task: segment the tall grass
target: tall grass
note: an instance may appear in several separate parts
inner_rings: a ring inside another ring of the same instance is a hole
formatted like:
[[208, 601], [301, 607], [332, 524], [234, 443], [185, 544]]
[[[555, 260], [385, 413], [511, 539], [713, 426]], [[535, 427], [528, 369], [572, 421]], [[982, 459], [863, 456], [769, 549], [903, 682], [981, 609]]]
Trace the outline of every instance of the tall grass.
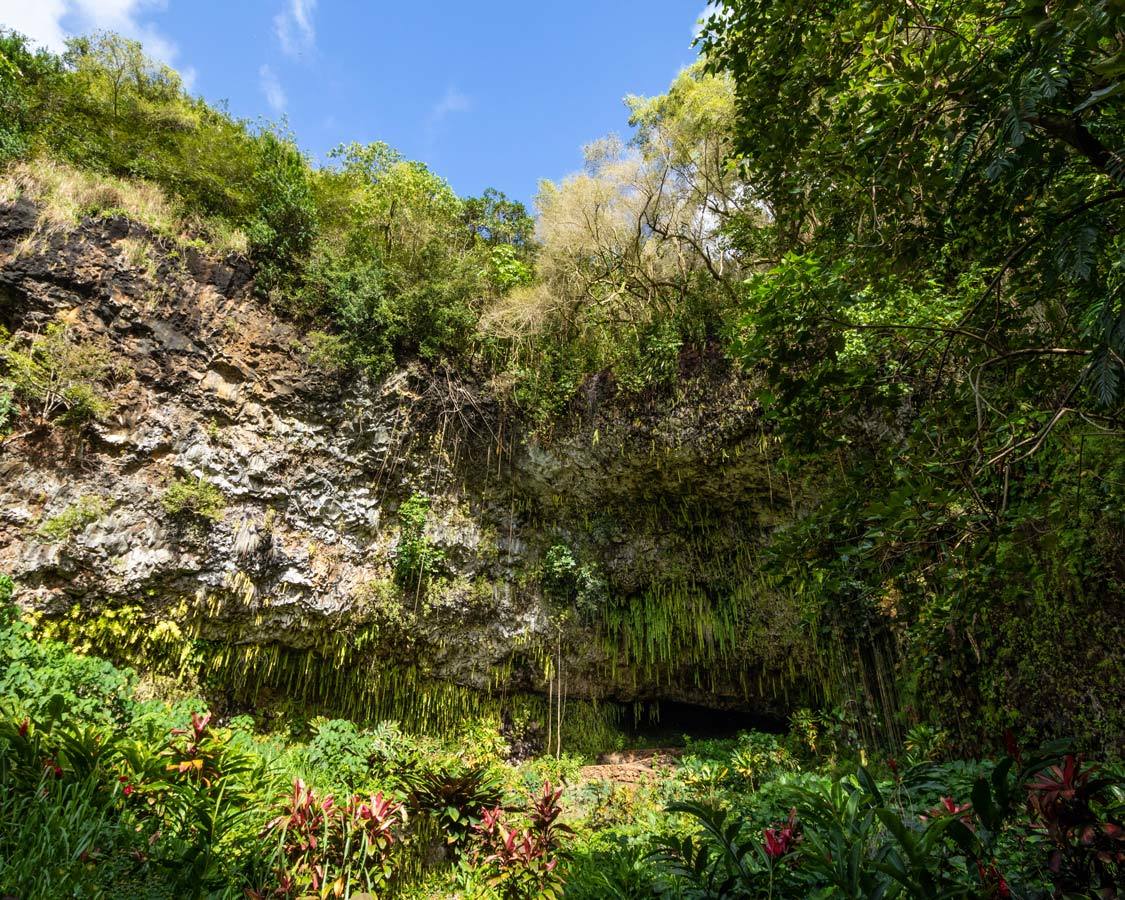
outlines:
[[97, 866], [97, 859], [118, 847], [122, 837], [116, 824], [109, 819], [107, 808], [99, 797], [99, 784], [96, 778], [58, 784], [47, 774], [33, 792], [19, 791], [11, 784], [0, 781], [0, 895], [25, 899], [60, 897], [114, 897], [102, 882], [106, 873]]
[[0, 178], [0, 202], [10, 203], [25, 197], [35, 203], [39, 211], [38, 232], [46, 235], [73, 231], [84, 218], [121, 215], [179, 243], [196, 243], [217, 254], [246, 253], [249, 245], [245, 234], [219, 219], [208, 219], [186, 212], [180, 204], [170, 199], [162, 188], [151, 182], [140, 179], [125, 179], [73, 166], [45, 156], [11, 164]]

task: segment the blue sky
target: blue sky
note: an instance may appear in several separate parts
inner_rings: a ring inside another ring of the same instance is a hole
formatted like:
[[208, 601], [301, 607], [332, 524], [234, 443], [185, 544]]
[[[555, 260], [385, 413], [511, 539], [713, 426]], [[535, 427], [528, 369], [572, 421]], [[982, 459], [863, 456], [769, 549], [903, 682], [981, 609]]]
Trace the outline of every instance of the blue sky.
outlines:
[[539, 177], [558, 178], [581, 166], [581, 145], [608, 132], [628, 130], [622, 99], [627, 93], [654, 94], [664, 90], [680, 68], [695, 59], [690, 40], [705, 0], [557, 0], [545, 2], [418, 0], [410, 4], [327, 0], [0, 0], [0, 21], [57, 50], [67, 35], [104, 27], [140, 38], [151, 52], [183, 72], [191, 89], [211, 101], [227, 100], [232, 113], [252, 119], [286, 117], [304, 149], [318, 157], [340, 142], [385, 140], [412, 158], [423, 160], [466, 196], [492, 185], [521, 200], [531, 201]]

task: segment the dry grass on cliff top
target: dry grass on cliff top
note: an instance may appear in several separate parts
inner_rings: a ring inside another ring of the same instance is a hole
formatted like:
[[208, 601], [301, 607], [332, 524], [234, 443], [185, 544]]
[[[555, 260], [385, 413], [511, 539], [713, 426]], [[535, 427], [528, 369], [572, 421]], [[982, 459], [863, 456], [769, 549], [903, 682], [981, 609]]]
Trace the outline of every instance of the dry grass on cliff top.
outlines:
[[124, 216], [182, 244], [193, 244], [204, 250], [218, 255], [245, 254], [248, 248], [247, 238], [243, 232], [222, 221], [189, 215], [157, 185], [138, 179], [124, 179], [74, 167], [47, 157], [14, 163], [0, 175], [0, 202], [9, 203], [21, 198], [31, 199], [39, 209], [39, 234], [68, 233], [88, 217]]

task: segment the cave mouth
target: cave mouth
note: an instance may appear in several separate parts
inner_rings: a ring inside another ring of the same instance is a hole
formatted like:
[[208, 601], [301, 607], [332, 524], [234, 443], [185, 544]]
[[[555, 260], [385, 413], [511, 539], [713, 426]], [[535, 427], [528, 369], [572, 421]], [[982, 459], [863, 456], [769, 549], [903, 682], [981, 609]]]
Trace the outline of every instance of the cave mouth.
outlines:
[[647, 705], [644, 714], [635, 715], [626, 727], [631, 737], [645, 743], [655, 744], [662, 743], [669, 746], [682, 744], [686, 736], [695, 739], [722, 739], [733, 738], [741, 731], [761, 731], [782, 735], [786, 730], [786, 721], [782, 717], [735, 710], [721, 710], [699, 705], [675, 701], [658, 701]]

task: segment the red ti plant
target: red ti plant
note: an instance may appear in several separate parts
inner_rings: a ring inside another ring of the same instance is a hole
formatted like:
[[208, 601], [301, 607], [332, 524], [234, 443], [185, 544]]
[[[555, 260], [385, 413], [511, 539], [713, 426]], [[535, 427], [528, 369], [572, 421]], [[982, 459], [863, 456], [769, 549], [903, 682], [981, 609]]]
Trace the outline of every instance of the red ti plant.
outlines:
[[972, 804], [968, 803], [958, 804], [951, 796], [942, 796], [940, 800], [940, 805], [919, 816], [922, 821], [951, 817], [959, 817], [962, 823], [971, 830], [975, 827], [971, 816]]
[[792, 808], [784, 826], [768, 828], [764, 829], [763, 849], [768, 859], [773, 863], [783, 857], [791, 851], [799, 839], [796, 818], [796, 809]]
[[1109, 790], [1116, 784], [1112, 779], [1094, 777], [1098, 770], [1093, 766], [1084, 767], [1081, 756], [1068, 754], [1061, 762], [1037, 773], [1027, 784], [1029, 813], [1035, 825], [1046, 834], [1053, 846], [1048, 861], [1048, 867], [1057, 888], [1066, 895], [1096, 893], [1102, 896], [1114, 897], [1120, 882], [1120, 870], [1125, 861], [1125, 830], [1110, 807]]
[[568, 827], [559, 825], [558, 820], [562, 813], [561, 800], [563, 788], [553, 788], [551, 781], [545, 781], [539, 798], [534, 798], [530, 809], [531, 831], [536, 837], [537, 844], [545, 854], [551, 854], [559, 847], [561, 833], [569, 832]]
[[1011, 890], [1006, 880], [1000, 872], [995, 863], [986, 866], [983, 861], [977, 859], [978, 874], [986, 892], [984, 896], [994, 900], [1008, 900], [1012, 897]]
[[380, 792], [370, 796], [366, 800], [354, 796], [347, 810], [354, 833], [359, 833], [363, 839], [363, 849], [366, 857], [377, 860], [380, 866], [384, 866], [388, 861], [396, 841], [395, 832], [396, 826], [405, 822], [404, 806], [387, 798]]
[[291, 882], [294, 875], [307, 881], [311, 891], [319, 891], [325, 876], [325, 868], [320, 850], [328, 843], [330, 822], [335, 813], [334, 798], [330, 795], [322, 800], [300, 779], [295, 779], [289, 802], [284, 812], [269, 822], [263, 830], [263, 834], [281, 829], [281, 852], [284, 858], [285, 870], [281, 876]]
[[561, 835], [570, 830], [557, 822], [562, 812], [560, 803], [562, 789], [553, 787], [549, 781], [544, 783], [540, 796], [532, 798], [528, 813], [531, 824], [526, 828], [511, 827], [506, 823], [504, 811], [498, 806], [481, 810], [481, 821], [474, 829], [481, 843], [474, 857], [476, 863], [493, 869], [491, 883], [506, 900], [521, 900], [525, 898], [552, 898], [561, 896], [562, 881], [557, 871], [558, 862], [557, 851]]
[[347, 804], [339, 807], [331, 795], [321, 798], [300, 779], [296, 779], [285, 811], [265, 825], [263, 835], [273, 832], [280, 833], [278, 882], [271, 896], [303, 896], [299, 891], [342, 893], [347, 885], [361, 884], [367, 892], [376, 892], [391, 879], [390, 860], [396, 841], [395, 828], [406, 821], [402, 804], [389, 800], [381, 792], [366, 798], [355, 797]]
[[207, 788], [218, 774], [216, 749], [213, 745], [209, 729], [212, 716], [210, 712], [192, 714], [190, 728], [172, 729], [171, 735], [186, 739], [179, 742], [171, 751], [173, 762], [166, 766], [167, 771], [198, 779]]

